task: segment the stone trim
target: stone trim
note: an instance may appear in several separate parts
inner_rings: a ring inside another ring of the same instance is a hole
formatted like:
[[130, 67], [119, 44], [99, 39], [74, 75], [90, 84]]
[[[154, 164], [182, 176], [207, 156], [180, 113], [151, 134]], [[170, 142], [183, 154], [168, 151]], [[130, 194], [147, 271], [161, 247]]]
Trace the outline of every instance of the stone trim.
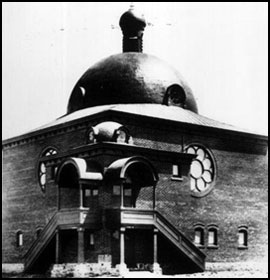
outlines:
[[20, 273], [24, 271], [24, 264], [22, 263], [2, 263], [2, 273]]

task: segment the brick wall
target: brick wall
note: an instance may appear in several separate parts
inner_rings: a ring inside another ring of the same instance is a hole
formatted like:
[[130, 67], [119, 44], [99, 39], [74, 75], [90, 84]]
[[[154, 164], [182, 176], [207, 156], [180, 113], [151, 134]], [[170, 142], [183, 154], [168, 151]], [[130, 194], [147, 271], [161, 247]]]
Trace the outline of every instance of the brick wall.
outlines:
[[[219, 245], [218, 249], [204, 249], [207, 255], [207, 260], [212, 261], [252, 260], [263, 256], [265, 252], [267, 237], [267, 170], [264, 152], [265, 148], [260, 141], [247, 141], [243, 137], [238, 139], [227, 137], [223, 139], [220, 135], [205, 135], [184, 129], [167, 126], [154, 125], [150, 122], [140, 123], [135, 120], [116, 119], [113, 119], [127, 125], [135, 144], [151, 148], [180, 152], [183, 144], [198, 142], [207, 146], [213, 153], [217, 163], [218, 171], [216, 185], [210, 194], [202, 198], [195, 198], [190, 195], [189, 179], [185, 175], [182, 182], [171, 180], [172, 167], [170, 162], [152, 162], [159, 174], [160, 179], [157, 188], [158, 208], [171, 222], [182, 230], [189, 238], [193, 240], [194, 230], [193, 225], [198, 222], [205, 225], [214, 224], [218, 225], [218, 235]], [[24, 255], [36, 237], [36, 228], [44, 227], [56, 210], [57, 187], [52, 179], [48, 179], [46, 194], [42, 193], [37, 178], [37, 172], [38, 160], [45, 147], [54, 146], [61, 152], [68, 151], [72, 148], [86, 144], [86, 133], [91, 123], [86, 126], [45, 137], [41, 137], [31, 142], [3, 149], [3, 193], [2, 246], [3, 262], [21, 263]], [[249, 245], [247, 250], [238, 250], [237, 245], [237, 230], [240, 225], [248, 225], [249, 237]], [[101, 246], [98, 252], [107, 254], [110, 250], [111, 234], [107, 232], [96, 238], [96, 244]], [[15, 234], [20, 228], [24, 235], [24, 245], [21, 249], [16, 247]], [[110, 192], [108, 188], [99, 198], [101, 203], [110, 204]], [[101, 155], [98, 159], [103, 166], [107, 167], [117, 156], [103, 158]], [[118, 158], [124, 157], [119, 154]]]
[[[218, 225], [218, 249], [213, 249], [207, 248], [207, 244], [204, 250], [207, 256], [207, 261], [232, 261], [257, 260], [266, 256], [267, 240], [267, 210], [268, 206], [267, 197], [267, 168], [265, 156], [244, 154], [242, 153], [233, 153], [222, 151], [212, 150], [217, 162], [218, 170], [216, 183], [214, 189], [207, 196], [200, 198], [195, 198], [190, 195], [189, 177], [184, 177], [182, 182], [172, 181], [170, 178], [170, 173], [165, 173], [164, 168], [159, 181], [157, 189], [158, 208], [173, 224], [177, 226], [192, 240], [194, 239], [194, 224], [199, 223], [205, 225], [205, 242], [207, 243], [207, 226], [213, 224]], [[248, 227], [248, 250], [243, 250], [238, 249], [237, 237], [238, 227], [244, 225]]]

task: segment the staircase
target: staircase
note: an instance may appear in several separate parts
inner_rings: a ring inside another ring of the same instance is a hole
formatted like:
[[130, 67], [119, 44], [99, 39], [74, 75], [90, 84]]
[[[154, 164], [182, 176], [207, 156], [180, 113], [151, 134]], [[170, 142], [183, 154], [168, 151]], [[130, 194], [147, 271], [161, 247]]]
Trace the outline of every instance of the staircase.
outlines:
[[79, 227], [79, 226], [84, 224], [92, 225], [92, 227], [100, 227], [100, 213], [96, 212], [91, 212], [87, 209], [65, 209], [55, 213], [47, 224], [41, 232], [39, 236], [33, 243], [27, 252], [24, 257], [25, 259], [24, 268], [25, 266], [25, 271], [29, 271], [33, 265], [40, 255], [48, 245], [55, 235], [56, 230], [59, 228], [64, 228], [66, 229]]
[[171, 242], [189, 259], [193, 262], [196, 267], [197, 272], [204, 271], [205, 265], [205, 254], [198, 248], [182, 233], [174, 226], [163, 216], [159, 212], [155, 210], [145, 210], [135, 209], [129, 208], [131, 209], [122, 209], [120, 215], [120, 223], [123, 225], [136, 225], [140, 226], [145, 225], [151, 225], [157, 228], [161, 234], [162, 234]]
[[205, 267], [205, 254], [200, 250], [188, 239], [165, 218], [158, 212], [156, 210], [156, 213], [154, 223], [155, 227], [180, 250], [196, 265], [198, 271], [204, 271]]
[[58, 212], [53, 215], [53, 216], [42, 231], [41, 232], [39, 236], [34, 242], [27, 252], [24, 257], [25, 257], [24, 270], [27, 271], [31, 268], [35, 261], [52, 239], [54, 237], [55, 233], [58, 223]]

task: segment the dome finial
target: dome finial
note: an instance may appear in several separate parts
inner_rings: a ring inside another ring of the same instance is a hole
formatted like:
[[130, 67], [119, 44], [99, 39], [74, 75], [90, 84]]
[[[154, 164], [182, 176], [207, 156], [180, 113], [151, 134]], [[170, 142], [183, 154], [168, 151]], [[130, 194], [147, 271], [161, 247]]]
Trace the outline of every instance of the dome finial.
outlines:
[[134, 6], [135, 8], [134, 3], [135, 2], [130, 2], [130, 6], [129, 10], [131, 11], [134, 10]]
[[123, 52], [142, 52], [142, 42], [143, 32], [146, 25], [146, 22], [143, 14], [139, 13], [135, 11], [133, 2], [131, 2], [129, 10], [122, 15], [120, 19], [119, 24], [122, 30], [123, 34]]
[[133, 11], [135, 7], [134, 2], [130, 2], [129, 11]]

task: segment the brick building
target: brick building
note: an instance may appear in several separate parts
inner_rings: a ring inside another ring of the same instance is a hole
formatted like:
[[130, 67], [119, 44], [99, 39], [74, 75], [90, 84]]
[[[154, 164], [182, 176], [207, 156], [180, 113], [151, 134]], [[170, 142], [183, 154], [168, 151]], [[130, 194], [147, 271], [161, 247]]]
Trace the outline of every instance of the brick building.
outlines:
[[123, 32], [123, 53], [111, 56], [90, 67], [77, 82], [71, 94], [66, 115], [29, 133], [3, 141], [3, 181], [2, 260], [5, 265], [20, 266], [26, 271], [47, 269], [53, 264], [76, 263], [96, 263], [101, 266], [117, 267], [123, 273], [126, 269], [149, 270], [166, 273], [178, 273], [204, 271], [205, 262], [261, 260], [265, 257], [267, 245], [267, 207], [267, 150], [268, 138], [199, 115], [197, 105], [192, 91], [177, 71], [156, 57], [142, 53], [142, 40], [146, 21], [131, 8], [120, 17], [120, 25]]

